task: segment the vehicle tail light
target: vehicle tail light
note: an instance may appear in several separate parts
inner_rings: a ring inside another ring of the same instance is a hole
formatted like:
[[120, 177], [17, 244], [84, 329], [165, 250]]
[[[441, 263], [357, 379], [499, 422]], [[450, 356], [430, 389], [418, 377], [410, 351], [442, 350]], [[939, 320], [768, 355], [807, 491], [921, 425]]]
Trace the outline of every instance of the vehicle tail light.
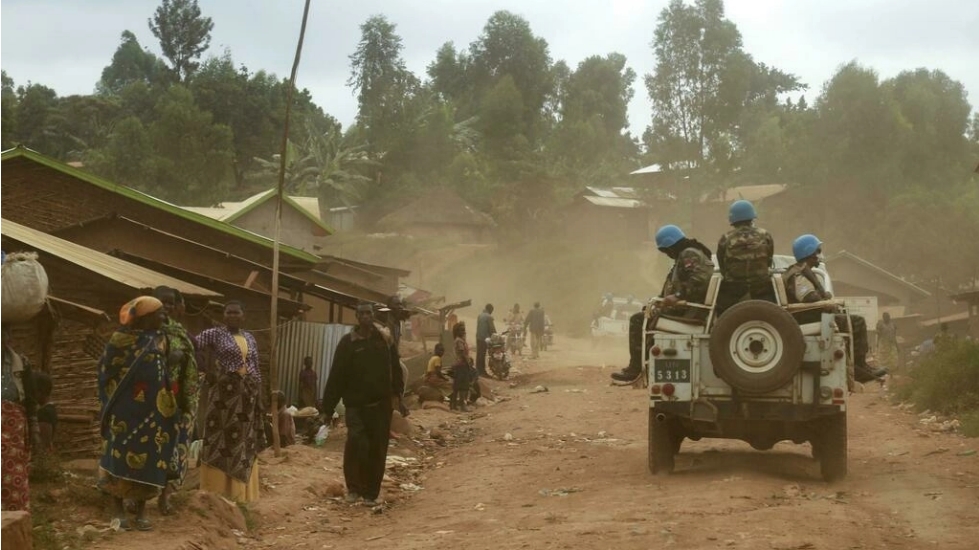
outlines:
[[661, 387], [658, 385], [655, 385], [651, 386], [651, 393], [654, 395], [659, 395], [661, 392]]
[[662, 351], [660, 347], [654, 345], [650, 350], [651, 355], [655, 357], [657, 357], [661, 355]]
[[675, 390], [675, 386], [670, 383], [665, 383], [662, 388], [662, 392], [665, 396], [670, 397], [674, 396]]
[[836, 360], [840, 360], [844, 358], [845, 352], [841, 349], [836, 349], [834, 353], [834, 357]]
[[841, 388], [835, 388], [833, 391], [833, 396], [836, 398], [842, 398], [844, 395], [844, 390]]

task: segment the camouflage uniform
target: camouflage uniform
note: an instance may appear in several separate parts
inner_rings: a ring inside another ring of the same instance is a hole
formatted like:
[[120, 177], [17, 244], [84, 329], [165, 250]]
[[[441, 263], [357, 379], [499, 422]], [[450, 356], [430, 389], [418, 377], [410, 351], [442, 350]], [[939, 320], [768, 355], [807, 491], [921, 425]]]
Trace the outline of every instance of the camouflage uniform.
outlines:
[[[805, 264], [801, 262], [789, 267], [783, 275], [788, 303], [809, 303], [832, 299], [832, 295], [825, 291], [817, 275]], [[862, 316], [855, 315], [837, 314], [835, 318], [836, 325], [842, 330], [852, 327], [855, 374], [856, 380], [862, 382], [868, 381], [878, 377], [866, 363], [866, 356], [869, 350], [866, 321]], [[793, 316], [801, 323], [820, 322], [822, 310], [810, 310], [797, 313]]]
[[[676, 295], [679, 299], [701, 304], [705, 301], [710, 279], [715, 269], [708, 255], [692, 245], [680, 252], [666, 279], [660, 297]], [[641, 371], [642, 337], [644, 310], [630, 316], [629, 334], [630, 368]], [[681, 306], [660, 309], [659, 314], [689, 318], [697, 318], [707, 311]], [[651, 319], [651, 329], [654, 325], [656, 319]]]
[[716, 302], [716, 311], [718, 315], [734, 304], [748, 296], [752, 299], [758, 299], [776, 302], [775, 295], [770, 276], [770, 270], [774, 254], [774, 241], [770, 233], [761, 228], [745, 223], [734, 227], [719, 240], [717, 251], [718, 264], [723, 277]]

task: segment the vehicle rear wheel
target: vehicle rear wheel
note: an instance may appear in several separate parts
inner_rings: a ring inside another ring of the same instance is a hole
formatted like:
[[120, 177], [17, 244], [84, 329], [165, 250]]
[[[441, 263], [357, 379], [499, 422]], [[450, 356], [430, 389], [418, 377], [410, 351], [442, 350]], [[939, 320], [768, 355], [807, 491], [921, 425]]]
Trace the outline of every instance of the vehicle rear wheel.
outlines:
[[648, 466], [650, 473], [654, 474], [668, 475], [674, 471], [674, 455], [678, 450], [683, 438], [677, 439], [674, 435], [670, 418], [668, 417], [662, 421], [656, 420], [657, 413], [651, 407], [649, 411], [648, 438]]
[[848, 468], [847, 463], [848, 446], [847, 441], [847, 425], [846, 412], [822, 419], [818, 437], [818, 444], [814, 443], [813, 447], [814, 455], [820, 462], [821, 474], [824, 480], [830, 482], [840, 480], [846, 477]]
[[774, 303], [757, 300], [750, 300], [736, 304], [723, 313], [715, 324], [709, 339], [709, 352], [713, 367], [718, 376], [735, 388], [746, 393], [758, 394], [773, 391], [787, 384], [797, 372], [803, 358], [805, 344], [798, 323], [785, 311]]

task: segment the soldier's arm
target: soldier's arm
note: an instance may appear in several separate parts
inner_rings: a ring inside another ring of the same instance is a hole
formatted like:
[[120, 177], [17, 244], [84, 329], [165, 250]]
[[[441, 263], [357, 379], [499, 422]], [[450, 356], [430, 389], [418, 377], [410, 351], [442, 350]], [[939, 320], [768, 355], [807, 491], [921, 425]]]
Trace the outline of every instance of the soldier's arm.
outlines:
[[724, 269], [726, 250], [726, 234], [720, 238], [717, 247], [716, 254], [718, 266], [723, 274]]
[[710, 279], [713, 274], [713, 266], [705, 256], [689, 249], [681, 253], [677, 263], [680, 274], [679, 278], [683, 285], [680, 290], [681, 298], [690, 301], [701, 303], [705, 300]]
[[769, 261], [770, 266], [774, 264], [774, 239], [770, 232], [766, 232], [767, 249], [767, 253]]

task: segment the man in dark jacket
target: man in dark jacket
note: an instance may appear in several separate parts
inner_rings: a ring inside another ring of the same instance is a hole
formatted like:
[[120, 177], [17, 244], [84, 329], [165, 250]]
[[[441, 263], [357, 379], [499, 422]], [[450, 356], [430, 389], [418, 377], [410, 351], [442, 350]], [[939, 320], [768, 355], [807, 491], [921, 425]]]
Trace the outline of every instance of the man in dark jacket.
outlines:
[[[714, 269], [711, 259], [711, 252], [707, 247], [696, 240], [687, 238], [681, 229], [674, 225], [665, 225], [658, 230], [655, 237], [658, 249], [674, 261], [660, 295], [664, 299], [658, 312], [670, 315], [684, 317], [695, 317], [701, 310], [677, 305], [682, 301], [704, 303], [708, 288]], [[637, 379], [642, 371], [642, 335], [645, 309], [630, 316], [629, 335], [630, 362], [628, 366], [621, 371], [612, 374], [611, 377], [618, 382], [631, 382]], [[655, 318], [651, 318], [649, 329], [655, 327]]]
[[482, 377], [489, 377], [486, 367], [486, 362], [487, 346], [486, 339], [496, 332], [495, 324], [492, 315], [495, 307], [491, 304], [486, 304], [485, 308], [479, 315], [477, 319], [476, 338], [476, 364], [478, 375]]
[[339, 341], [323, 395], [322, 410], [332, 414], [341, 398], [344, 402], [346, 423], [348, 431], [344, 454], [344, 475], [348, 493], [346, 501], [354, 504], [362, 498], [365, 505], [376, 506], [384, 473], [389, 440], [392, 411], [400, 408], [400, 397], [403, 393], [404, 381], [399, 362], [398, 350], [386, 329], [374, 323], [373, 306], [367, 302], [357, 306], [358, 326]]
[[524, 324], [525, 330], [529, 330], [531, 337], [531, 350], [532, 352], [531, 359], [535, 359], [539, 358], [539, 352], [546, 325], [546, 319], [544, 311], [539, 302], [535, 302], [532, 310], [527, 315]]

